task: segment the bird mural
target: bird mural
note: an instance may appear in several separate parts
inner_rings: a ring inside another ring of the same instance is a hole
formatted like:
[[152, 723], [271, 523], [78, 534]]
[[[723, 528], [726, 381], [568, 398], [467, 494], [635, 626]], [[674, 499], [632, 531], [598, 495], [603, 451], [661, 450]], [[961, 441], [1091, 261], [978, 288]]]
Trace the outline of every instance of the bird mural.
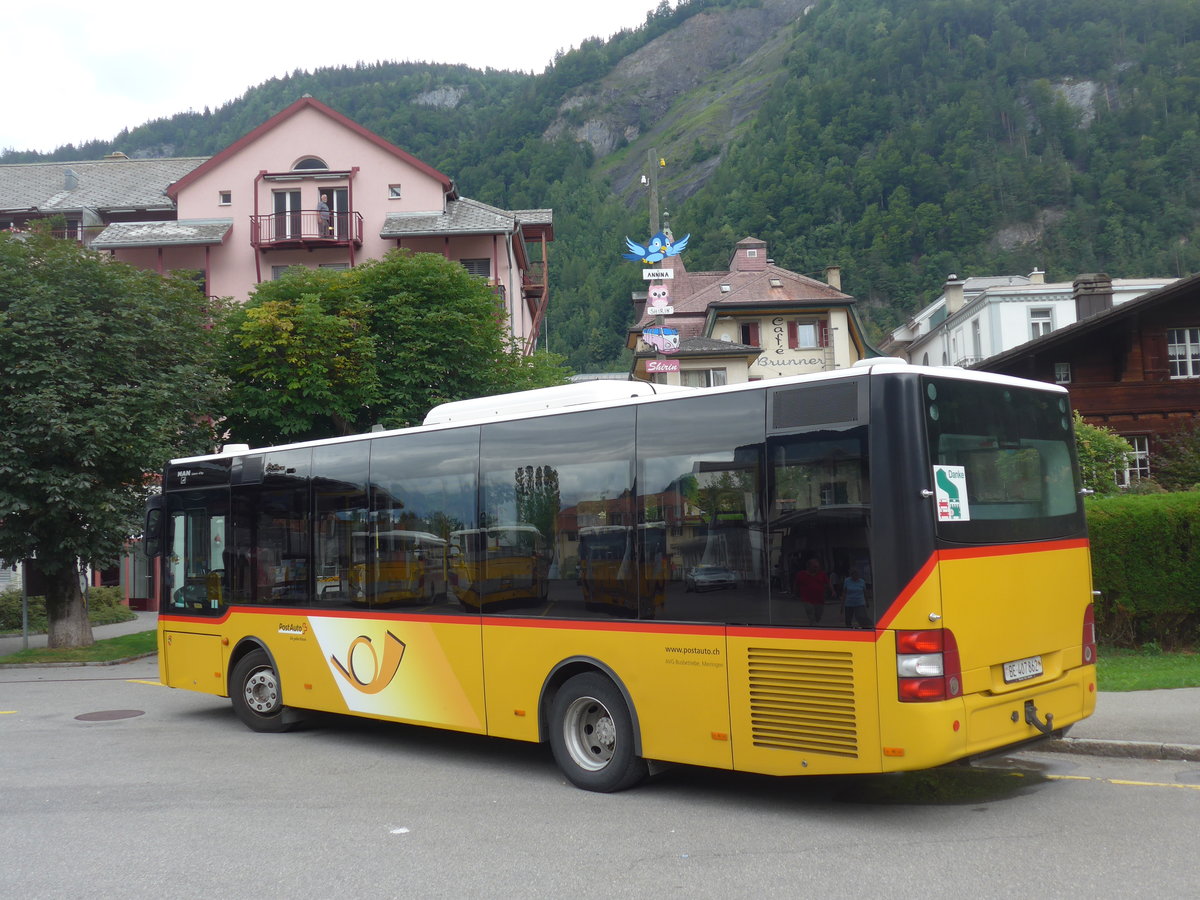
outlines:
[[659, 262], [668, 257], [679, 255], [686, 247], [691, 233], [674, 242], [669, 235], [660, 231], [651, 237], [648, 243], [643, 246], [626, 237], [625, 241], [629, 252], [622, 254], [623, 258], [634, 261], [639, 261], [646, 265], [652, 265]]

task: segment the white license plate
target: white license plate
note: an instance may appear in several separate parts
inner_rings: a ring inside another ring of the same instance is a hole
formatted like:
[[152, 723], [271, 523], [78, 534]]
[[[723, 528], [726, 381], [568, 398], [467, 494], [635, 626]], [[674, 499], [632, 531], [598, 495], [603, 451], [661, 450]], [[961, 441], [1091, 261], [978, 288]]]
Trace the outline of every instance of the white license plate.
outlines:
[[1005, 683], [1013, 683], [1035, 678], [1043, 674], [1042, 660], [1039, 655], [1002, 664]]

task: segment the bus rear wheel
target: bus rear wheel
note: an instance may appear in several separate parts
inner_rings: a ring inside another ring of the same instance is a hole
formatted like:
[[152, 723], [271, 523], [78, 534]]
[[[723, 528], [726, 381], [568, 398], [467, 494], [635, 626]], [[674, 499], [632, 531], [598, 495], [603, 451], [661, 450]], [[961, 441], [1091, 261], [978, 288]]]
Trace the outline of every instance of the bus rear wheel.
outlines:
[[230, 686], [230, 696], [236, 714], [248, 727], [257, 732], [276, 733], [288, 730], [291, 724], [286, 720], [278, 674], [268, 654], [260, 648], [248, 653], [240, 659], [233, 669]]
[[623, 697], [610, 680], [596, 673], [586, 673], [571, 677], [554, 696], [550, 717], [550, 741], [556, 762], [569, 780], [578, 787], [597, 792], [615, 792], [634, 786], [648, 774], [647, 762], [634, 754], [634, 732], [631, 716]]

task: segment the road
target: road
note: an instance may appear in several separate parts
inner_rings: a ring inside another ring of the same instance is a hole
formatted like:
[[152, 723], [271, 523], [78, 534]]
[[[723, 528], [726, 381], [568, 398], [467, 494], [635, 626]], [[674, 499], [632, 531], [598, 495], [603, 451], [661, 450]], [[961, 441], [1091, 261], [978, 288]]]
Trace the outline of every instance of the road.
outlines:
[[921, 776], [784, 780], [682, 767], [672, 768], [635, 790], [615, 795], [588, 794], [567, 784], [544, 747], [365, 721], [323, 716], [290, 735], [256, 735], [237, 722], [227, 700], [160, 687], [153, 659], [111, 667], [0, 670], [0, 894], [20, 898], [402, 897], [968, 897], [1189, 896], [1195, 891], [1194, 836], [1200, 805], [1200, 763], [1162, 762], [1026, 752], [979, 767]]

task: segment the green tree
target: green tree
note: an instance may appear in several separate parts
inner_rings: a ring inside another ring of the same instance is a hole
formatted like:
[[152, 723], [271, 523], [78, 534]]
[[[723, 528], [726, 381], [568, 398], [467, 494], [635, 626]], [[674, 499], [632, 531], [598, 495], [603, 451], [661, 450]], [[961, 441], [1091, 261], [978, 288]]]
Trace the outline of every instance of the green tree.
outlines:
[[450, 401], [564, 383], [569, 372], [562, 366], [560, 358], [538, 352], [526, 358], [511, 338], [502, 303], [484, 281], [468, 273], [460, 264], [436, 254], [393, 251], [382, 259], [366, 263], [352, 271], [370, 311], [372, 333], [376, 343], [381, 396], [376, 422], [395, 427], [418, 424], [432, 406]]
[[1158, 452], [1152, 461], [1154, 478], [1163, 487], [1171, 491], [1182, 491], [1193, 490], [1200, 486], [1200, 426], [1194, 426], [1176, 434], [1163, 438]]
[[359, 295], [357, 282], [341, 272], [297, 267], [278, 280], [261, 284], [247, 304], [233, 311], [226, 321], [225, 342], [235, 381], [224, 423], [237, 438], [258, 445], [325, 436], [358, 432], [363, 410], [371, 408], [379, 399], [379, 381], [375, 361], [375, 344], [369, 328], [369, 309]]
[[46, 578], [50, 647], [80, 647], [93, 643], [80, 584], [80, 564], [112, 564], [137, 527], [155, 475], [170, 456], [212, 449], [211, 415], [226, 381], [215, 373], [213, 332], [207, 328], [215, 311], [189, 281], [172, 280], [113, 261], [43, 232], [19, 236], [0, 232], [0, 559], [35, 559]]
[[558, 356], [540, 352], [525, 357], [510, 337], [503, 306], [485, 282], [469, 274], [462, 265], [436, 254], [396, 251], [347, 271], [297, 270], [272, 283], [261, 285], [244, 308], [231, 314], [224, 339], [235, 377], [226, 423], [233, 437], [260, 445], [362, 432], [376, 423], [396, 427], [418, 424], [434, 404], [562, 383], [569, 373]]
[[1125, 468], [1128, 458], [1134, 451], [1132, 446], [1124, 439], [1107, 428], [1091, 425], [1083, 421], [1079, 411], [1074, 411], [1075, 439], [1083, 486], [1101, 495], [1117, 491], [1115, 473]]

